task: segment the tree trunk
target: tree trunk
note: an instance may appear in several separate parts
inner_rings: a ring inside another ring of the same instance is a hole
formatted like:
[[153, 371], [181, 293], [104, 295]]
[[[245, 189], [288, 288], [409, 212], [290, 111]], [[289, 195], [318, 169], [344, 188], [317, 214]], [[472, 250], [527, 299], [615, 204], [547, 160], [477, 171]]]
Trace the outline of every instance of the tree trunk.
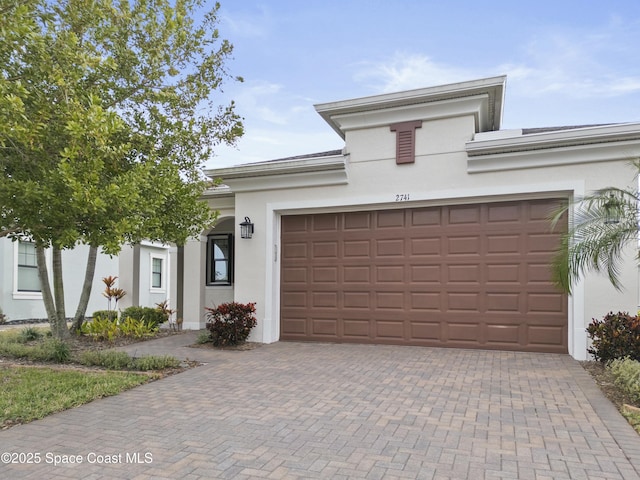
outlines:
[[96, 261], [97, 257], [98, 247], [92, 245], [90, 247], [88, 256], [84, 282], [77, 310], [74, 317], [71, 330], [73, 332], [77, 332], [81, 328], [84, 321], [92, 288], [92, 284], [95, 272]]
[[56, 338], [62, 339], [66, 338], [68, 331], [65, 321], [60, 326], [57, 310], [51, 290], [46, 262], [45, 250], [42, 245], [36, 244], [36, 253], [39, 277], [44, 305], [51, 328], [52, 335]]
[[69, 332], [66, 321], [66, 314], [64, 294], [61, 250], [57, 247], [52, 247], [52, 265], [54, 289], [54, 296], [57, 318], [57, 324], [59, 332], [58, 338], [68, 338]]

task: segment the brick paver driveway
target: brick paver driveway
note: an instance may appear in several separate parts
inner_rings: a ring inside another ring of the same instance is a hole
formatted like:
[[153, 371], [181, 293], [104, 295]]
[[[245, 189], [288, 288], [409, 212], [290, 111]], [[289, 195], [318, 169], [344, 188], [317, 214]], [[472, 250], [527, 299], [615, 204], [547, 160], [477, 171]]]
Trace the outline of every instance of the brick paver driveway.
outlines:
[[[0, 452], [41, 453], [39, 465], [0, 465], [0, 478], [177, 478], [184, 479], [215, 478], [244, 479], [251, 478], [486, 479], [639, 479], [636, 468], [640, 463], [640, 439], [600, 393], [591, 379], [575, 360], [562, 355], [475, 351], [383, 346], [277, 343], [246, 351], [210, 351], [172, 347], [174, 352], [207, 361], [206, 365], [46, 419], [0, 432]], [[167, 353], [168, 343], [155, 348]], [[52, 461], [83, 463], [53, 465]]]

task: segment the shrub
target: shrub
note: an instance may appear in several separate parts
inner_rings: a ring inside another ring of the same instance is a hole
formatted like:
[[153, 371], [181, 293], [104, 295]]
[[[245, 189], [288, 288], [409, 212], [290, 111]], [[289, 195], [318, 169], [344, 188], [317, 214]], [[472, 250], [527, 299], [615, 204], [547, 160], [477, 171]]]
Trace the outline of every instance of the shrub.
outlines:
[[242, 304], [235, 302], [221, 304], [215, 308], [206, 308], [206, 328], [211, 332], [211, 336], [214, 346], [231, 346], [238, 345], [245, 342], [250, 333], [251, 329], [256, 325], [255, 310], [255, 303]]
[[607, 367], [613, 375], [615, 379], [615, 384], [628, 394], [629, 398], [637, 404], [640, 403], [640, 362], [627, 358], [617, 359], [610, 362]]
[[3, 312], [1, 307], [0, 310], [0, 325], [5, 324], [7, 321], [7, 317]]
[[136, 339], [152, 336], [157, 332], [158, 326], [144, 320], [138, 320], [131, 317], [126, 317], [119, 325], [119, 331], [124, 337], [138, 338]]
[[118, 312], [114, 310], [101, 310], [93, 312], [92, 317], [94, 320], [97, 319], [105, 319], [113, 321], [116, 321], [118, 316]]
[[628, 357], [634, 360], [640, 360], [640, 318], [637, 316], [632, 316], [625, 312], [620, 312], [616, 313], [610, 312], [601, 320], [593, 319], [592, 323], [587, 327], [587, 332], [592, 341], [592, 346], [587, 351], [593, 355], [595, 359], [602, 362], [606, 362], [614, 359]]
[[156, 327], [168, 320], [168, 315], [157, 308], [133, 306], [127, 308], [122, 312], [122, 316], [126, 318], [129, 317], [138, 320], [143, 320], [154, 327]]
[[106, 317], [99, 316], [94, 318], [89, 322], [83, 322], [80, 331], [81, 334], [90, 336], [96, 341], [103, 341], [105, 340], [110, 342], [116, 339], [119, 334], [119, 330], [117, 322]]

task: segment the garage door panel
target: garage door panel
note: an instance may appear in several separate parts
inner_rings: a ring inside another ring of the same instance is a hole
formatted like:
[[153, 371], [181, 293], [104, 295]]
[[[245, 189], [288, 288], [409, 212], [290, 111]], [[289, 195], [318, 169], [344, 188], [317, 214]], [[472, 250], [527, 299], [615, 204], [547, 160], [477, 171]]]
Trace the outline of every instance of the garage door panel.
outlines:
[[338, 337], [338, 323], [337, 319], [333, 318], [312, 318], [311, 322], [312, 328], [312, 334], [320, 336], [336, 338]]
[[447, 249], [446, 254], [451, 256], [456, 255], [472, 255], [476, 256], [480, 255], [481, 241], [479, 236], [462, 236], [458, 237], [449, 237], [447, 240]]
[[496, 264], [492, 263], [490, 264], [485, 264], [484, 266], [486, 274], [485, 275], [487, 285], [500, 284], [520, 284], [521, 264], [517, 263], [512, 263]]
[[476, 264], [461, 264], [459, 265], [450, 265], [447, 270], [448, 274], [448, 282], [454, 284], [460, 283], [477, 285], [480, 281], [481, 272], [480, 271], [480, 265]]
[[410, 309], [413, 311], [425, 311], [440, 312], [442, 307], [442, 299], [441, 301], [442, 294], [439, 292], [412, 292], [410, 295]]
[[469, 205], [467, 206], [452, 206], [447, 209], [448, 213], [448, 223], [451, 225], [458, 225], [462, 224], [469, 225], [480, 225], [481, 213], [481, 207], [477, 205]]
[[440, 265], [412, 265], [409, 267], [411, 272], [410, 277], [412, 283], [441, 283], [441, 273], [442, 269]]
[[311, 232], [324, 232], [322, 233], [331, 232], [337, 232], [338, 230], [339, 214], [320, 214], [312, 217], [311, 228]]
[[425, 238], [412, 238], [410, 242], [410, 253], [411, 257], [425, 256], [426, 257], [440, 257], [442, 254], [442, 241], [441, 237], [427, 237]]
[[410, 324], [411, 338], [417, 341], [423, 340], [439, 342], [441, 341], [441, 337], [442, 327], [440, 322], [432, 321], [412, 321]]
[[422, 209], [418, 208], [410, 211], [411, 218], [410, 225], [413, 227], [423, 227], [425, 226], [440, 227], [442, 222], [441, 217], [441, 209], [426, 208]]
[[502, 203], [504, 204], [488, 205], [487, 210], [488, 213], [487, 218], [488, 223], [501, 223], [499, 224], [509, 223], [516, 224], [522, 221], [522, 207], [520, 203]]
[[522, 305], [521, 306], [522, 296], [520, 293], [487, 293], [486, 300], [486, 309], [487, 313], [506, 312], [516, 313], [521, 311]]
[[375, 308], [379, 310], [390, 309], [395, 311], [400, 310], [404, 308], [404, 292], [376, 292], [374, 296], [375, 300]]
[[514, 325], [495, 323], [488, 323], [486, 326], [486, 339], [488, 344], [502, 344], [513, 345], [518, 343], [520, 334], [521, 327], [518, 325]]
[[380, 211], [375, 214], [376, 222], [377, 229], [384, 231], [384, 229], [395, 228], [404, 228], [405, 224], [405, 210], [389, 210], [387, 211]]
[[392, 339], [396, 340], [404, 338], [404, 322], [402, 321], [377, 320], [375, 323], [375, 338], [380, 339]]
[[527, 295], [528, 312], [533, 313], [560, 313], [565, 311], [564, 304], [565, 306], [564, 295], [557, 293], [558, 294], [550, 293], [535, 293]]
[[520, 243], [521, 239], [521, 235], [515, 234], [500, 235], [494, 234], [496, 235], [487, 235], [487, 256], [496, 255], [502, 256], [509, 255], [519, 255], [521, 248]]
[[348, 340], [361, 340], [359, 341], [368, 340], [372, 337], [371, 332], [371, 321], [367, 319], [344, 318], [343, 322], [343, 336]]
[[359, 230], [364, 232], [369, 233], [371, 228], [371, 216], [369, 212], [353, 212], [349, 213], [344, 213], [344, 230], [348, 230], [354, 232]]
[[476, 312], [480, 309], [479, 294], [477, 293], [466, 293], [460, 292], [454, 293], [448, 292], [446, 295], [446, 311], [453, 312], [460, 312], [465, 311]]
[[364, 258], [369, 259], [371, 255], [371, 247], [370, 240], [367, 239], [365, 240], [344, 241], [343, 244], [344, 258]]
[[545, 199], [453, 206], [409, 208], [395, 210], [314, 215], [286, 216], [282, 218], [281, 297], [281, 339], [400, 344], [567, 353], [567, 297], [556, 290], [550, 278], [550, 263], [560, 239], [559, 233], [550, 233], [548, 214], [559, 201]]
[[455, 321], [450, 321], [448, 324], [448, 340], [458, 342], [466, 342], [476, 344], [478, 343], [478, 339], [480, 335], [480, 325], [476, 323], [459, 323]]
[[369, 291], [360, 292], [348, 291], [344, 291], [343, 294], [343, 307], [348, 310], [357, 309], [368, 313], [370, 308], [371, 302], [371, 295]]
[[307, 243], [299, 242], [291, 242], [283, 246], [282, 253], [283, 260], [303, 259], [307, 259]]
[[345, 284], [363, 284], [370, 285], [373, 281], [373, 267], [369, 265], [363, 266], [357, 266], [349, 265], [343, 267], [343, 280]]
[[394, 238], [392, 239], [380, 239], [375, 241], [375, 251], [377, 257], [405, 257], [405, 240], [401, 238]]

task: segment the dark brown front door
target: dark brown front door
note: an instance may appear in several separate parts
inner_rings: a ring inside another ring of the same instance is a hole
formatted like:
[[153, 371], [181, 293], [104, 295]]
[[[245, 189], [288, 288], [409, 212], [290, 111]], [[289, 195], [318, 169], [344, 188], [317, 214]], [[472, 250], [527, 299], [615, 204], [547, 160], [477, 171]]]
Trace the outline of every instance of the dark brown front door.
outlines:
[[282, 217], [281, 306], [281, 340], [399, 344], [567, 353], [567, 297], [555, 289], [550, 280], [549, 264], [559, 240], [559, 232], [551, 233], [547, 215], [559, 200], [529, 200], [523, 201], [357, 212], [286, 216]]

